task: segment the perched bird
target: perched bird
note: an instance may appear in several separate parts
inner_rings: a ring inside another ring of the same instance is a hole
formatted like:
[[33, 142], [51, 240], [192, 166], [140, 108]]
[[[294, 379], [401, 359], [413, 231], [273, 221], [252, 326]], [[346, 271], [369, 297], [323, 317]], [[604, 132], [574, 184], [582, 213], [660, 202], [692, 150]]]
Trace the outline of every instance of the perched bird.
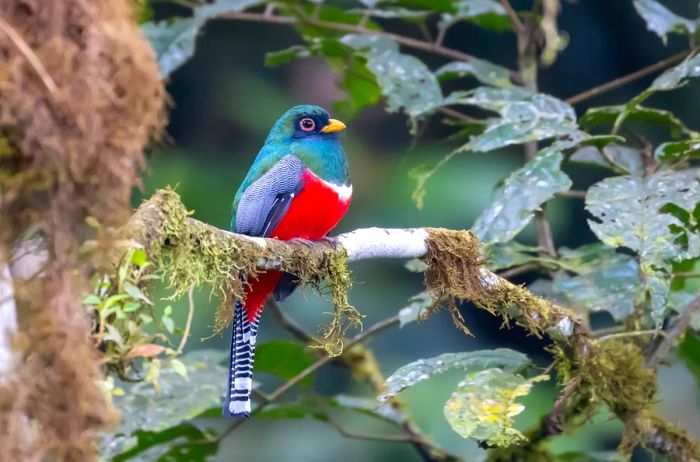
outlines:
[[[341, 121], [332, 118], [319, 106], [301, 105], [290, 109], [277, 120], [238, 191], [233, 202], [232, 231], [252, 236], [275, 237], [284, 240], [299, 238], [314, 240], [322, 239], [343, 217], [349, 206], [352, 193], [346, 156], [337, 136], [346, 127]], [[227, 394], [223, 410], [224, 416], [249, 416], [251, 409], [252, 370], [259, 320], [265, 300], [273, 293], [276, 299], [282, 300], [294, 290], [297, 280], [291, 275], [276, 271], [266, 271], [249, 280], [245, 300], [235, 302]]]

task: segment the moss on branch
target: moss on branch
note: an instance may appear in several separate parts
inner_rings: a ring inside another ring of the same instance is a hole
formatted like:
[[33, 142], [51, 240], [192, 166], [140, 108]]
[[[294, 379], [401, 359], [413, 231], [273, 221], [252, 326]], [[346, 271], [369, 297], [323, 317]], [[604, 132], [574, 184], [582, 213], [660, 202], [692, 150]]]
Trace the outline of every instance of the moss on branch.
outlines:
[[[655, 370], [645, 366], [643, 353], [637, 344], [629, 340], [598, 341], [571, 310], [557, 305], [495, 275], [485, 268], [478, 239], [470, 232], [428, 228], [424, 255], [414, 255], [424, 259], [428, 265], [425, 275], [426, 288], [437, 298], [444, 301], [456, 325], [465, 332], [469, 333], [458, 308], [461, 302], [467, 300], [503, 319], [505, 324], [514, 321], [533, 335], [540, 337], [547, 335], [552, 339], [558, 374], [562, 386], [572, 385], [575, 403], [587, 402], [583, 414], [590, 414], [601, 405], [609, 407], [627, 426], [621, 450], [627, 453], [638, 444], [678, 460], [698, 460], [698, 445], [681, 430], [650, 412], [656, 395]], [[208, 284], [221, 300], [216, 321], [216, 331], [221, 331], [231, 320], [233, 300], [245, 297], [245, 278], [253, 278], [262, 271], [273, 269], [297, 275], [301, 284], [309, 284], [320, 289], [320, 281], [325, 280], [335, 307], [332, 319], [322, 330], [318, 343], [332, 357], [343, 352], [343, 339], [348, 328], [361, 326], [361, 314], [348, 302], [348, 290], [351, 284], [347, 253], [337, 239], [314, 242], [251, 238], [221, 230], [192, 218], [173, 190], [160, 190], [139, 208], [121, 235], [133, 239], [145, 248], [158, 267], [165, 270], [166, 282], [176, 296], [184, 293], [193, 285]]]

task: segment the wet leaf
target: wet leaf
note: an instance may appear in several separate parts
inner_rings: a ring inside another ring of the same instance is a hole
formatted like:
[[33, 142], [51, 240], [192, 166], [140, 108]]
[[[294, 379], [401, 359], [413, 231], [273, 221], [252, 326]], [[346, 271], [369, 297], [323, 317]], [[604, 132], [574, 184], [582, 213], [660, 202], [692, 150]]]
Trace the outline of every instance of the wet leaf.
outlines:
[[623, 176], [605, 179], [590, 188], [586, 198], [586, 208], [594, 217], [588, 224], [601, 241], [612, 247], [626, 247], [635, 251], [639, 254], [642, 271], [645, 275], [652, 300], [652, 316], [658, 323], [662, 319], [670, 280], [669, 274], [673, 262], [700, 256], [700, 236], [697, 232], [692, 212], [700, 200], [700, 187], [696, 170], [676, 171], [661, 171], [645, 178]]
[[387, 100], [387, 112], [396, 112], [401, 110], [412, 118], [416, 118], [432, 110], [443, 102], [442, 92], [436, 78], [422, 61], [412, 56], [400, 53], [398, 43], [386, 37], [375, 35], [360, 35], [350, 34], [342, 38], [341, 42], [363, 54], [367, 60], [367, 67], [375, 76], [383, 94]]
[[673, 164], [691, 159], [696, 159], [700, 158], [700, 140], [696, 139], [689, 140], [663, 143], [657, 147], [654, 154], [657, 161], [665, 163]]
[[513, 427], [513, 418], [524, 410], [525, 406], [517, 402], [517, 398], [527, 395], [535, 382], [547, 380], [549, 376], [543, 375], [528, 380], [521, 376], [501, 369], [492, 368], [482, 371], [468, 374], [463, 381], [459, 383], [456, 389], [444, 406], [444, 413], [453, 430], [464, 438], [469, 438], [485, 442], [490, 446], [505, 447], [525, 440], [525, 436]]
[[129, 450], [120, 454], [115, 455], [111, 460], [115, 462], [129, 461], [134, 462], [166, 461], [171, 462], [205, 462], [218, 451], [218, 440], [191, 423], [183, 423], [158, 432], [144, 431], [137, 431], [131, 441]]
[[425, 291], [410, 297], [408, 305], [400, 310], [398, 314], [399, 315], [400, 327], [420, 319], [421, 313], [436, 303], [436, 300], [429, 292]]
[[533, 93], [519, 87], [503, 88], [480, 87], [476, 89], [472, 95], [462, 99], [461, 103], [475, 106], [498, 113], [500, 117], [491, 120], [482, 134], [475, 136], [465, 145], [457, 151], [470, 151], [485, 152], [511, 145], [557, 137], [572, 136], [579, 136], [575, 112], [571, 106], [558, 99], [548, 95]]
[[537, 247], [527, 246], [514, 241], [510, 241], [506, 243], [489, 245], [486, 249], [486, 257], [488, 261], [487, 265], [490, 270], [495, 271], [532, 262], [540, 261], [539, 250]]
[[194, 53], [197, 36], [201, 28], [205, 25], [207, 21], [224, 13], [240, 11], [261, 2], [261, 0], [216, 0], [212, 3], [194, 8], [193, 16], [185, 18], [177, 18], [169, 21], [149, 22], [142, 25], [142, 31], [151, 44], [157, 56], [161, 76], [166, 77], [192, 57]]
[[[639, 150], [631, 147], [612, 144], [601, 148], [590, 146], [585, 146], [573, 153], [569, 158], [570, 161], [580, 163], [592, 165], [614, 170], [616, 166], [622, 169], [627, 173], [640, 176], [644, 173], [644, 167]], [[604, 157], [602, 150], [604, 150], [608, 158]]]
[[130, 436], [137, 431], [161, 432], [192, 418], [213, 407], [221, 404], [226, 385], [227, 369], [219, 363], [226, 358], [226, 352], [210, 350], [197, 350], [179, 358], [187, 368], [189, 375], [188, 381], [171, 368], [165, 368], [160, 371], [158, 378], [160, 385], [160, 391], [156, 390], [151, 383], [139, 382], [132, 386], [120, 385], [128, 390], [123, 397], [115, 397], [113, 401], [122, 414], [129, 416], [113, 434], [107, 436], [103, 441], [103, 456], [107, 459], [128, 449], [137, 442]]
[[511, 24], [501, 4], [496, 0], [457, 0], [456, 5], [457, 11], [453, 13], [446, 13], [442, 15], [438, 27], [443, 29], [457, 22], [465, 20], [476, 24], [485, 29], [497, 31], [506, 31], [511, 29]]
[[678, 138], [682, 136], [693, 136], [695, 132], [688, 129], [682, 121], [669, 111], [647, 107], [639, 105], [635, 105], [628, 107], [622, 105], [618, 106], [607, 106], [588, 109], [579, 122], [582, 128], [586, 130], [591, 130], [603, 126], [614, 126], [619, 117], [624, 113], [625, 114], [624, 123], [638, 123], [649, 124], [660, 127], [668, 131], [672, 138]]
[[587, 311], [608, 311], [616, 321], [622, 321], [634, 312], [635, 302], [640, 294], [639, 266], [633, 258], [626, 255], [617, 254], [612, 258], [594, 259], [590, 267], [584, 269], [576, 276], [569, 276], [560, 273], [555, 276], [552, 289], [563, 294], [569, 302], [568, 305]]
[[568, 176], [559, 169], [563, 156], [561, 152], [551, 149], [545, 149], [521, 168], [512, 173], [505, 183], [496, 200], [477, 218], [472, 229], [483, 243], [501, 243], [509, 241], [519, 233], [532, 219], [535, 211], [539, 210], [542, 204], [553, 197], [556, 193], [568, 190], [572, 183]]
[[656, 0], [635, 0], [634, 5], [637, 11], [642, 17], [646, 21], [648, 29], [658, 35], [666, 44], [667, 34], [672, 33], [684, 34], [686, 35], [695, 33], [699, 24], [699, 20], [690, 20], [675, 14]]
[[526, 355], [509, 349], [497, 349], [493, 350], [482, 350], [470, 352], [452, 353], [446, 353], [435, 357], [417, 360], [401, 367], [392, 374], [386, 381], [385, 385], [386, 391], [377, 398], [381, 404], [396, 395], [401, 391], [420, 382], [428, 379], [434, 375], [442, 373], [450, 369], [458, 368], [468, 371], [475, 371], [497, 367], [510, 371], [517, 371], [527, 366], [530, 362]]
[[485, 60], [475, 59], [468, 62], [461, 61], [449, 63], [441, 67], [435, 72], [436, 76], [442, 80], [459, 77], [472, 76], [482, 83], [488, 85], [505, 88], [513, 86], [510, 79], [510, 71], [506, 68], [495, 64]]

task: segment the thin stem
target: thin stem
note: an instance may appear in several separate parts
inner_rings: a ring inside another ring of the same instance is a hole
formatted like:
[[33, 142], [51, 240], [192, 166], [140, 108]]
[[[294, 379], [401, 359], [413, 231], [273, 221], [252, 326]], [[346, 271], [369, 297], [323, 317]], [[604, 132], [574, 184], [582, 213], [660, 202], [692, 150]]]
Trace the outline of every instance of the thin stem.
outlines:
[[188, 301], [189, 307], [184, 332], [176, 352], [177, 356], [183, 352], [190, 334], [191, 327], [193, 319], [194, 308], [193, 293], [194, 289], [194, 285], [189, 288], [188, 294]]
[[689, 326], [695, 313], [700, 311], [700, 295], [698, 295], [688, 304], [675, 323], [668, 331], [663, 341], [659, 344], [646, 363], [647, 367], [656, 367], [665, 358], [675, 345], [677, 340], [685, 333]]
[[[271, 15], [267, 16], [259, 13], [243, 12], [229, 12], [221, 15], [221, 18], [227, 19], [279, 24], [293, 25], [302, 22], [314, 26], [332, 30], [336, 30], [365, 35], [377, 35], [389, 38], [402, 45], [412, 48], [429, 52], [456, 60], [469, 62], [476, 58], [472, 55], [456, 50], [442, 46], [441, 44], [378, 30], [369, 29], [360, 24], [356, 25], [343, 23], [339, 23], [315, 18], [300, 18], [289, 16]], [[519, 79], [516, 73], [511, 73], [511, 79], [517, 83]]]
[[670, 67], [680, 62], [689, 55], [689, 51], [683, 51], [650, 65], [626, 75], [590, 89], [570, 97], [564, 101], [571, 105], [575, 105], [619, 88], [654, 73]]
[[675, 272], [671, 274], [673, 278], [700, 278], [700, 273], [686, 272]]
[[641, 336], [651, 335], [655, 335], [666, 336], [665, 332], [658, 330], [642, 330], [638, 331], [629, 331], [613, 333], [599, 337], [599, 341], [602, 342], [614, 339], [621, 338]]
[[281, 308], [279, 304], [271, 298], [267, 302], [267, 311], [270, 312], [280, 326], [302, 342], [308, 344], [313, 341], [313, 337], [308, 333], [292, 319], [287, 316]]
[[414, 442], [416, 439], [408, 435], [401, 434], [397, 435], [381, 435], [357, 433], [347, 430], [338, 423], [334, 418], [329, 415], [326, 422], [332, 427], [341, 435], [349, 438], [372, 441], [397, 442]]
[[565, 191], [554, 194], [556, 195], [554, 196], [566, 198], [585, 199], [586, 195], [586, 191], [576, 190], [568, 190], [570, 191]]
[[523, 33], [526, 27], [520, 20], [515, 10], [513, 9], [508, 0], [500, 0], [500, 4], [502, 5], [506, 12], [513, 26], [517, 33]]
[[[323, 366], [336, 359], [326, 355], [320, 358], [279, 387], [272, 393], [267, 396], [267, 400], [259, 405], [253, 412], [254, 415], [259, 412], [270, 403], [275, 401], [300, 382]], [[362, 333], [357, 335], [345, 345], [345, 351], [349, 351], [354, 346], [383, 331], [391, 327], [399, 324], [399, 318], [397, 314], [375, 324]], [[238, 420], [233, 423], [222, 433], [216, 438], [219, 442], [225, 438], [246, 421]]]
[[517, 266], [513, 267], [497, 273], [500, 278], [509, 279], [528, 272], [541, 269], [542, 265], [538, 263], [527, 263]]

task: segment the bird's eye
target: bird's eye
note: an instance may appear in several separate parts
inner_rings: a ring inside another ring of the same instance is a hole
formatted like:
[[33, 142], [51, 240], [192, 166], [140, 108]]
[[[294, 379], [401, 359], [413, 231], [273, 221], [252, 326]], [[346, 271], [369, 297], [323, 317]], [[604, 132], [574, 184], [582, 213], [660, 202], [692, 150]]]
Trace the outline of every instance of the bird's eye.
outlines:
[[316, 126], [316, 124], [314, 120], [308, 117], [301, 119], [300, 124], [299, 122], [300, 127], [303, 131], [310, 132], [314, 130]]

